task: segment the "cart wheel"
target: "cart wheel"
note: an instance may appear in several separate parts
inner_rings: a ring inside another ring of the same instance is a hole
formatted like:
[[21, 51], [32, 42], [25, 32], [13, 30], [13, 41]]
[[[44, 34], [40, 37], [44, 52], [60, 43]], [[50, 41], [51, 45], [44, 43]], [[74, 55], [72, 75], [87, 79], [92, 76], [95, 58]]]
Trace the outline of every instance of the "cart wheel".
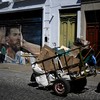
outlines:
[[64, 79], [59, 79], [55, 80], [55, 81], [53, 85], [53, 89], [56, 94], [60, 96], [66, 96], [70, 91], [70, 85], [69, 81], [68, 81]]

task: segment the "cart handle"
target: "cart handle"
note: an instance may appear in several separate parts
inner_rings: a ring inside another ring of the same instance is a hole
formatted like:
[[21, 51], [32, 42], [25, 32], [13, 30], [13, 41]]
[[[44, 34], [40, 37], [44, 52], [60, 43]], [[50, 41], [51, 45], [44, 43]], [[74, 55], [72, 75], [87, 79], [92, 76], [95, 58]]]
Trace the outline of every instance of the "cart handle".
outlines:
[[38, 61], [35, 62], [30, 65], [32, 65], [38, 63], [40, 63], [51, 59], [55, 59], [54, 58], [62, 56], [62, 55], [75, 50], [80, 49], [83, 47], [85, 47], [89, 45], [88, 43], [87, 45], [81, 46], [74, 49], [72, 49], [62, 53], [63, 54], [58, 54], [54, 56], [48, 58]]

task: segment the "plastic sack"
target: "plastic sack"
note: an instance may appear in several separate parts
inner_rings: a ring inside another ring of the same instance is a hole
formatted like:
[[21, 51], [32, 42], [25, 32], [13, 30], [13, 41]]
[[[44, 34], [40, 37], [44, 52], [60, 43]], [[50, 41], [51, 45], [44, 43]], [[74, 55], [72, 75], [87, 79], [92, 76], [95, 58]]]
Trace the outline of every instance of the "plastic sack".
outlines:
[[90, 66], [93, 66], [97, 64], [97, 63], [96, 59], [94, 55], [92, 55], [89, 60], [88, 63]]
[[46, 72], [40, 68], [38, 64], [33, 64], [32, 67], [34, 74], [35, 72], [36, 77], [35, 78], [37, 83], [42, 86], [47, 86], [48, 85], [48, 81], [46, 75], [44, 73]]

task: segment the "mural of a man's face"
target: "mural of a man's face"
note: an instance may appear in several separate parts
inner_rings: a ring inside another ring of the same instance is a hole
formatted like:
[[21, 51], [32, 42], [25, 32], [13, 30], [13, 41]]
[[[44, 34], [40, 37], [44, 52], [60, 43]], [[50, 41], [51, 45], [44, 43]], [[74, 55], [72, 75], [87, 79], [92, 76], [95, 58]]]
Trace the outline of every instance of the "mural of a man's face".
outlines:
[[20, 46], [21, 33], [20, 29], [16, 28], [12, 28], [11, 27], [10, 32], [8, 36], [8, 39], [7, 39], [9, 46], [10, 46], [14, 49], [18, 50], [20, 47]]

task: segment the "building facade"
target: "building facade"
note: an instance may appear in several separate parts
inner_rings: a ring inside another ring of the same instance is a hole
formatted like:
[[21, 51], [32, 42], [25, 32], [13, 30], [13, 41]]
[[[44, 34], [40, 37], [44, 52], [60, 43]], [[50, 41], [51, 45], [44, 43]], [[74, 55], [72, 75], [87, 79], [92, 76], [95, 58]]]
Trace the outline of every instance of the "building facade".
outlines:
[[[22, 30], [22, 34], [24, 39], [34, 44], [36, 44], [40, 46], [41, 47], [45, 45], [43, 44], [46, 44], [51, 47], [59, 46], [63, 45], [69, 47], [71, 46], [77, 37], [81, 38], [81, 9], [81, 1], [79, 0], [1, 0], [0, 5], [0, 24], [1, 30], [4, 29], [6, 29], [6, 26], [13, 25], [17, 24], [21, 26]], [[4, 32], [6, 31], [4, 30], [3, 30]]]
[[[72, 1], [66, 0], [61, 0], [63, 1], [57, 0], [20, 0], [1, 0], [3, 1], [0, 5], [0, 25], [15, 24], [17, 23], [22, 25], [24, 27], [32, 26], [30, 28], [31, 31], [31, 28], [34, 28], [34, 35], [35, 35], [32, 39], [36, 42], [38, 42], [33, 39], [35, 39], [39, 41], [39, 43], [38, 44], [42, 46], [46, 43], [47, 44], [52, 47], [55, 46], [53, 45], [59, 46], [63, 44], [66, 46], [72, 42], [74, 41], [75, 37], [80, 37], [80, 17], [80, 0], [70, 0]], [[34, 23], [38, 23], [38, 25], [35, 27]], [[73, 41], [69, 41], [72, 36], [73, 40]], [[66, 41], [66, 39], [69, 35], [68, 41]], [[23, 34], [28, 34], [28, 32], [24, 33], [23, 31]], [[38, 33], [36, 32], [35, 31], [36, 30], [38, 30]], [[66, 31], [65, 27], [68, 28]], [[31, 34], [29, 33], [32, 38], [31, 33]], [[37, 37], [36, 35], [37, 33], [38, 35]], [[24, 30], [25, 31], [28, 29]], [[32, 24], [34, 25], [31, 25]], [[38, 26], [39, 25], [39, 28]], [[37, 26], [37, 29], [36, 28]], [[38, 40], [37, 38], [38, 37]]]
[[82, 15], [81, 22], [81, 34], [82, 38], [86, 39], [86, 40], [90, 41], [90, 42], [94, 49], [97, 56], [97, 60], [99, 65], [100, 65], [100, 54], [99, 56], [100, 50], [100, 0], [81, 0], [81, 17]]
[[82, 1], [81, 8], [81, 13], [82, 17], [81, 24], [82, 28], [81, 26], [81, 36], [85, 39], [89, 40], [92, 44], [95, 43], [96, 43], [95, 49], [98, 50], [96, 49], [100, 49], [99, 46], [100, 42], [99, 37], [100, 39], [100, 17], [99, 19], [100, 15], [100, 0], [82, 0], [81, 3]]

